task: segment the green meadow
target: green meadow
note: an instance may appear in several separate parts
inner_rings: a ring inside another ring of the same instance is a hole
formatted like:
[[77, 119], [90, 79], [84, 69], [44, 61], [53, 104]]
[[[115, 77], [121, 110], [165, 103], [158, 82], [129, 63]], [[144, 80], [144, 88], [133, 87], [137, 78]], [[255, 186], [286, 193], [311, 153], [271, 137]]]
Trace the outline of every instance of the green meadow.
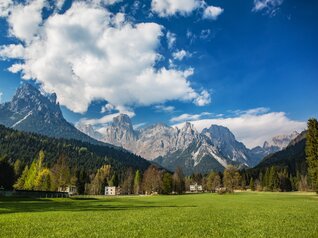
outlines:
[[202, 194], [171, 196], [138, 196], [106, 197], [84, 197], [49, 199], [0, 198], [0, 237], [118, 237], [267, 237], [297, 237], [301, 238], [318, 237], [318, 196], [313, 194], [299, 193], [261, 193], [244, 192], [232, 194], [221, 195], [215, 194]]

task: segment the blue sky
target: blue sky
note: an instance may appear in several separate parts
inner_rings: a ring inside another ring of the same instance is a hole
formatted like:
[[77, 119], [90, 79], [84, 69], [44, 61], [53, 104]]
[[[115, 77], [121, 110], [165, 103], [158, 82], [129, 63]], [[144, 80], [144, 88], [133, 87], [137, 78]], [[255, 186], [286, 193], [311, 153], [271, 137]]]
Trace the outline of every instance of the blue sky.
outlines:
[[[172, 125], [188, 120], [200, 123], [199, 129], [213, 123], [227, 125], [239, 139], [252, 146], [273, 135], [303, 129], [305, 121], [310, 117], [318, 117], [317, 105], [318, 97], [318, 1], [275, 0], [213, 1], [186, 0], [118, 1], [114, 0], [75, 2], [33, 0], [20, 2], [8, 0], [1, 0], [0, 5], [0, 56], [0, 93], [2, 102], [10, 100], [23, 77], [31, 81], [47, 92], [56, 92], [66, 119], [74, 123], [80, 122], [93, 124], [97, 129], [119, 112], [128, 113], [136, 126], [162, 122]], [[258, 140], [254, 143], [256, 135]]]

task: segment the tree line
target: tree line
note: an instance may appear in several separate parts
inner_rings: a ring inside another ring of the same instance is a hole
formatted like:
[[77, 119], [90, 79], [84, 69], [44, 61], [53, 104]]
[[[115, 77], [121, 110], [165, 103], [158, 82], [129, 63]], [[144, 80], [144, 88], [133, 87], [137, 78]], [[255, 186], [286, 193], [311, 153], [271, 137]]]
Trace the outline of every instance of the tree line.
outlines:
[[[179, 167], [172, 173], [161, 168], [151, 165], [145, 170], [134, 167], [119, 167], [110, 163], [107, 159], [96, 169], [86, 169], [85, 167], [72, 163], [75, 159], [70, 157], [61, 150], [57, 152], [58, 158], [53, 164], [50, 158], [52, 150], [47, 157], [46, 151], [40, 150], [30, 164], [23, 160], [17, 159], [13, 163], [4, 156], [0, 157], [0, 188], [7, 189], [37, 190], [42, 191], [56, 191], [60, 188], [65, 189], [68, 185], [76, 186], [79, 194], [86, 194], [97, 195], [104, 194], [105, 186], [121, 186], [121, 194], [181, 194], [188, 190], [191, 185], [196, 183], [202, 186], [204, 191], [213, 192], [232, 192], [236, 189], [259, 191], [306, 191], [310, 190], [318, 191], [318, 124], [316, 119], [310, 119], [308, 122], [308, 129], [306, 139], [306, 159], [308, 166], [306, 171], [290, 171], [289, 167], [271, 166], [256, 170], [239, 170], [231, 165], [222, 172], [211, 171], [209, 174], [202, 174], [198, 173], [190, 176], [184, 176], [183, 172]], [[78, 154], [85, 154], [90, 153], [85, 146], [78, 149]]]

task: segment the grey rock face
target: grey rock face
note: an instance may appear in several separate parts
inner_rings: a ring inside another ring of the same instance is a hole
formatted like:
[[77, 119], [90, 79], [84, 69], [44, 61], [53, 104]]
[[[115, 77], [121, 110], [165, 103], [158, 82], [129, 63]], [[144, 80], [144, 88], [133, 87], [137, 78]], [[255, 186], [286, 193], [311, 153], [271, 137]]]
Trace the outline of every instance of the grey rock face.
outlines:
[[52, 94], [47, 96], [41, 94], [41, 92], [31, 85], [27, 83], [23, 83], [17, 90], [11, 101], [0, 105], [0, 124], [22, 131], [32, 132], [52, 137], [61, 138], [82, 140], [82, 141], [94, 143], [101, 143], [91, 138], [78, 130], [71, 124], [66, 121], [63, 116], [59, 105], [56, 101], [56, 95]]

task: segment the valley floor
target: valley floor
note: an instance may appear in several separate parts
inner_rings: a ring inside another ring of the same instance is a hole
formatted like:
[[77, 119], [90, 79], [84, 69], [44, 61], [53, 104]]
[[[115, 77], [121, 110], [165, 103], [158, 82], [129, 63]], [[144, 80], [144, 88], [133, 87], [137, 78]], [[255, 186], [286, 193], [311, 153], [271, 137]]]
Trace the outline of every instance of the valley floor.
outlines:
[[267, 237], [318, 237], [318, 195], [306, 193], [262, 193], [242, 192], [233, 194], [222, 195], [212, 194], [199, 194], [176, 196], [164, 196], [98, 197], [85, 198], [81, 197], [66, 199], [44, 199], [0, 198], [0, 237]]

